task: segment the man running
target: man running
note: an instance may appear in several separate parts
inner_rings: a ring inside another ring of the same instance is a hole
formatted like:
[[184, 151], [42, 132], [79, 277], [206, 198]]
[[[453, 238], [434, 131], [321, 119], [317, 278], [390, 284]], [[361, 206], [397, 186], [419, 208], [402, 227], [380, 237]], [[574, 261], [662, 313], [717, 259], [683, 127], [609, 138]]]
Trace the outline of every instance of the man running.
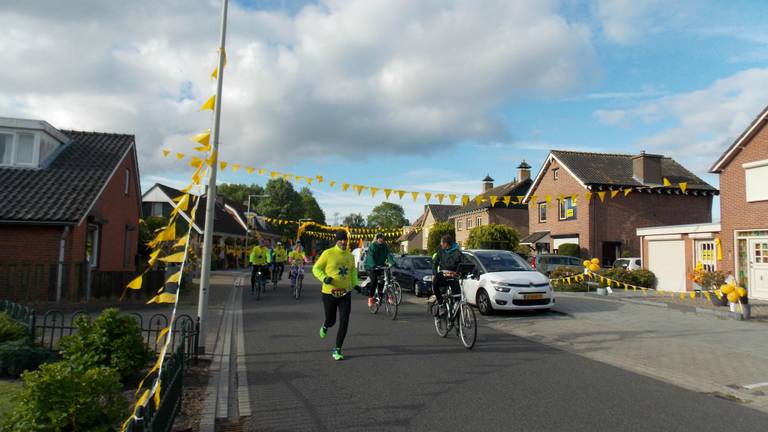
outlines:
[[328, 330], [336, 323], [337, 309], [339, 313], [339, 327], [336, 337], [336, 343], [332, 353], [332, 358], [337, 361], [345, 359], [341, 350], [347, 332], [351, 306], [351, 290], [358, 285], [358, 277], [353, 256], [347, 249], [347, 233], [343, 230], [335, 232], [336, 246], [325, 250], [314, 265], [312, 270], [315, 277], [322, 282], [322, 298], [325, 315], [325, 322], [321, 327], [319, 333], [321, 339], [325, 338]]
[[[258, 272], [261, 271], [263, 284], [266, 279], [265, 270], [267, 266], [267, 260], [268, 248], [261, 246], [257, 243], [252, 249], [249, 256], [249, 261], [252, 267], [251, 282], [251, 294], [253, 295], [255, 291], [255, 286]], [[266, 244], [266, 240], [262, 242]]]
[[288, 256], [288, 261], [291, 267], [290, 269], [289, 278], [291, 282], [291, 288], [294, 288], [299, 270], [306, 262], [306, 257], [304, 253], [301, 248], [301, 244], [297, 243], [294, 248], [294, 249]]
[[277, 246], [273, 249], [272, 256], [274, 270], [277, 274], [277, 281], [282, 280], [282, 276], [285, 268], [285, 264], [287, 260], [287, 250], [283, 247], [282, 242], [277, 242]]
[[379, 286], [380, 282], [383, 284], [384, 270], [376, 268], [386, 265], [388, 262], [394, 265], [395, 261], [388, 247], [385, 243], [383, 233], [377, 233], [373, 242], [369, 245], [365, 259], [364, 267], [371, 278], [371, 286], [369, 291], [368, 306], [373, 306], [375, 293]]
[[[444, 300], [443, 292], [447, 289], [449, 282], [444, 275], [455, 275], [459, 265], [463, 260], [463, 256], [458, 245], [449, 234], [441, 237], [440, 248], [433, 258], [433, 291], [434, 295], [428, 300], [431, 302], [435, 301], [439, 304], [442, 304]], [[450, 282], [454, 291], [461, 289], [456, 280], [452, 279]], [[436, 312], [439, 309], [435, 308]]]

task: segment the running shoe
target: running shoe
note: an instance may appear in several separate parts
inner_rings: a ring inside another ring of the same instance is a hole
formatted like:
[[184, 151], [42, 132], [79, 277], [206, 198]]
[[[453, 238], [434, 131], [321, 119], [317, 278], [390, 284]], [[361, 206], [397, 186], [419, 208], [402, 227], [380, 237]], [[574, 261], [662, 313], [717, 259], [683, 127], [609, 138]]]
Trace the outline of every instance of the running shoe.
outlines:
[[375, 302], [374, 298], [370, 297], [368, 299], [368, 306], [370, 307], [374, 305], [375, 303]]
[[320, 327], [319, 334], [319, 335], [321, 339], [325, 339], [325, 338], [327, 334], [327, 329], [324, 325]]
[[332, 352], [332, 358], [337, 361], [344, 360], [344, 357], [342, 353], [340, 348], [334, 348], [334, 350]]

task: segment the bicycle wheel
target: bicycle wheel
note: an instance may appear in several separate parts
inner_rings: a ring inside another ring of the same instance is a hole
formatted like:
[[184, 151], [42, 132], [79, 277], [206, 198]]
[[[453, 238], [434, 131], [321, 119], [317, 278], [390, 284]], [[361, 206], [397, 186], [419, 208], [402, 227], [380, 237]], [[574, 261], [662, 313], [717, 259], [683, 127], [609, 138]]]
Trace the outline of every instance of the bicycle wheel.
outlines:
[[401, 304], [402, 298], [402, 292], [400, 284], [398, 282], [394, 282], [392, 286], [392, 289], [395, 296], [396, 302], [398, 306]]
[[[449, 331], [449, 326], [448, 317], [446, 313], [441, 316], [435, 316], [434, 319], [435, 328], [437, 333], [440, 337], [445, 338]], [[436, 304], [432, 304], [432, 309], [437, 308], [440, 306]]]
[[255, 289], [256, 293], [255, 297], [257, 301], [261, 298], [260, 297], [262, 286], [262, 277], [260, 274], [257, 278], [256, 283], [256, 287]]
[[393, 320], [396, 319], [398, 311], [398, 307], [395, 295], [393, 291], [390, 287], [387, 287], [383, 294], [383, 301], [387, 315]]
[[468, 303], [461, 303], [460, 315], [458, 318], [458, 322], [460, 337], [465, 348], [470, 349], [474, 346], [477, 336], [477, 324], [474, 311]]
[[303, 278], [302, 276], [298, 276], [295, 285], [295, 291], [294, 295], [296, 300], [299, 300], [301, 293], [303, 282]]

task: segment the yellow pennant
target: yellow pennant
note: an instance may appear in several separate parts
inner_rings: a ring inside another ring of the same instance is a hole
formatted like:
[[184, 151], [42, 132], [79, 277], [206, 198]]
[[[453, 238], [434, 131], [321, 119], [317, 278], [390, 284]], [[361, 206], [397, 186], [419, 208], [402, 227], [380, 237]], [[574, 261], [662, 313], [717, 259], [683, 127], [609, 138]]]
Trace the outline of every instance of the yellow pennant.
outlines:
[[146, 303], [149, 304], [153, 304], [153, 303], [157, 304], [164, 303], [175, 303], [176, 301], [176, 296], [175, 294], [165, 293], [160, 293], [152, 298]]
[[157, 260], [161, 251], [162, 250], [158, 249], [150, 253], [150, 258], [148, 262], [148, 267], [153, 267]]
[[228, 166], [228, 162], [224, 161], [221, 161], [219, 164], [221, 170], [223, 170]]
[[504, 204], [507, 206], [509, 206], [512, 198], [512, 196], [504, 196], [503, 199]]
[[680, 181], [679, 186], [681, 190], [685, 195], [687, 187], [687, 182], [681, 182]]
[[143, 280], [143, 274], [142, 274], [132, 280], [127, 286], [127, 288], [137, 290], [141, 289]]
[[526, 196], [518, 196], [516, 197], [517, 199], [517, 203], [521, 203], [522, 204], [525, 197]]
[[429, 202], [431, 198], [432, 194], [431, 192], [426, 192], [425, 191], [424, 196], [427, 202]]
[[165, 335], [169, 333], [169, 327], [164, 327], [159, 333], [156, 339], [156, 342], [159, 344]]
[[484, 198], [480, 195], [478, 195], [474, 200], [476, 204], [477, 205], [479, 206], [484, 200]]
[[412, 197], [414, 202], [416, 202], [419, 195], [419, 192], [411, 192]]
[[249, 174], [253, 174], [253, 173], [255, 170], [255, 168], [251, 167], [247, 167], [249, 166], [245, 167], [246, 172]]
[[280, 173], [279, 173], [275, 171], [271, 171], [270, 174], [270, 175], [272, 178], [276, 178], [280, 176]]
[[402, 190], [397, 190], [396, 192], [398, 195], [400, 200], [402, 200], [403, 196], [405, 195], [406, 191]]
[[163, 149], [162, 152], [164, 157], [167, 157], [169, 155], [170, 151], [171, 150], [165, 149]]
[[711, 299], [710, 292], [706, 291], [704, 291], [703, 294], [707, 300], [707, 301], [711, 301]]
[[606, 192], [604, 191], [599, 191], [598, 194], [599, 198], [601, 202], [605, 202], [604, 201], [606, 195]]
[[683, 292], [682, 291], [679, 295], [679, 297], [681, 300], [685, 298], [685, 293]]
[[182, 273], [183, 272], [179, 271], [170, 276], [166, 281], [166, 283], [178, 283], [180, 280]]
[[371, 196], [372, 198], [375, 197], [376, 193], [378, 192], [379, 188], [375, 187], [370, 187]]
[[545, 194], [545, 201], [548, 205], [551, 201], [551, 195], [547, 194]]
[[573, 194], [570, 196], [572, 204], [575, 205], [577, 204], [578, 196], [578, 194]]
[[284, 181], [289, 181], [289, 178], [293, 176], [292, 175], [288, 173], [284, 173], [283, 175], [282, 173], [282, 177]]
[[468, 205], [470, 201], [470, 199], [469, 195], [464, 194], [463, 196], [462, 194], [461, 201], [462, 205]]
[[441, 205], [445, 197], [445, 194], [441, 193], [439, 193], [435, 195], [438, 200], [438, 201]]
[[314, 179], [310, 177], [306, 177], [308, 178], [305, 178], [306, 182], [310, 185], [312, 185]]
[[490, 196], [490, 201], [492, 208], [498, 201], [498, 197], [496, 196]]
[[690, 293], [690, 297], [691, 299], [695, 299], [696, 297], [696, 293], [695, 291], [691, 291]]
[[610, 191], [610, 196], [612, 199], [616, 197], [618, 195], [619, 191], [620, 190], [614, 190]]
[[342, 183], [342, 191], [347, 191], [349, 189], [350, 185], [351, 184], [346, 183]]
[[386, 199], [390, 199], [389, 198], [392, 192], [392, 189], [388, 189], [386, 188], [385, 187], [384, 192]]
[[317, 179], [318, 183], [323, 183], [324, 181], [324, 177], [320, 175], [317, 175], [315, 178]]
[[237, 172], [241, 167], [241, 165], [239, 164], [232, 164], [231, 167], [232, 172]]
[[215, 95], [213, 95], [201, 106], [200, 111], [207, 110], [214, 110], [215, 102]]
[[663, 186], [671, 186], [671, 182], [665, 177], [663, 179]]
[[203, 162], [204, 161], [200, 158], [192, 155], [189, 165], [196, 168], [200, 168], [202, 166]]
[[215, 164], [217, 160], [217, 154], [216, 152], [212, 152], [206, 162], [208, 166], [213, 166], [213, 164]]
[[188, 236], [184, 236], [180, 238], [179, 239], [173, 246], [174, 247], [179, 247], [186, 246], [187, 242]]
[[329, 187], [333, 188], [336, 184], [336, 181], [329, 181]]
[[630, 188], [625, 188], [623, 191], [625, 197], [629, 195], [629, 193], [633, 190]]
[[591, 199], [593, 194], [590, 192], [588, 191], [584, 193], [585, 199], [588, 203]]
[[264, 175], [266, 171], [265, 169], [261, 168], [257, 170], [258, 175]]
[[176, 156], [178, 160], [183, 160], [185, 156], [185, 154], [181, 153], [176, 153]]
[[161, 258], [158, 260], [170, 263], [180, 263], [184, 261], [185, 252], [178, 252]]
[[451, 203], [451, 204], [455, 204], [456, 198], [457, 200], [457, 195], [455, 194], [449, 194], [449, 199]]
[[196, 135], [192, 137], [192, 140], [204, 146], [209, 146], [210, 144], [210, 129], [207, 130]]

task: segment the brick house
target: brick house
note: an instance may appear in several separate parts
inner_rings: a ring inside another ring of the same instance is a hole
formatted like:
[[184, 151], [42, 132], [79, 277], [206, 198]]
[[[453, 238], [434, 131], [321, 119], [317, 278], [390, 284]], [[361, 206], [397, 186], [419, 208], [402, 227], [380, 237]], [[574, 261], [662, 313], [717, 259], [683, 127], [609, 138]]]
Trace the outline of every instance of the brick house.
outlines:
[[[518, 167], [518, 177], [507, 183], [494, 187], [494, 179], [488, 175], [482, 181], [482, 193], [463, 206], [458, 207], [451, 215], [450, 219], [454, 224], [456, 235], [456, 241], [461, 245], [465, 244], [473, 227], [491, 224], [500, 224], [516, 229], [522, 238], [527, 236], [529, 231], [528, 220], [528, 210], [526, 204], [521, 203], [522, 199], [527, 193], [532, 183], [530, 176], [531, 168], [524, 160]], [[505, 203], [506, 196], [509, 203]]]
[[720, 201], [721, 225], [722, 269], [733, 274], [744, 287], [748, 289], [748, 294], [751, 298], [768, 300], [768, 130], [765, 126], [768, 121], [768, 107], [766, 107], [723, 154], [711, 168], [711, 172], [719, 174], [720, 186], [722, 193]]
[[[711, 222], [712, 197], [719, 192], [671, 158], [643, 153], [636, 155], [596, 153], [551, 150], [524, 200], [529, 206], [529, 231], [539, 239], [531, 242], [538, 253], [555, 252], [562, 243], [574, 243], [580, 245], [584, 257], [599, 257], [606, 266], [625, 253], [640, 257], [640, 242], [636, 234], [636, 228], [655, 226]], [[670, 182], [671, 186], [663, 186], [664, 178]], [[680, 182], [686, 185], [684, 192], [679, 186]]]
[[97, 284], [92, 280], [96, 276], [112, 273], [127, 275], [135, 271], [140, 207], [139, 178], [134, 135], [58, 130], [44, 121], [0, 118], [0, 230], [0, 298], [31, 302], [86, 299], [96, 294]]
[[421, 228], [419, 229], [412, 229], [405, 232], [398, 240], [401, 245], [401, 251], [405, 253], [415, 250], [427, 249], [428, 238], [431, 227], [438, 222], [447, 222], [450, 214], [461, 206], [455, 205], [428, 204], [424, 206], [424, 212], [411, 226], [411, 228]]

